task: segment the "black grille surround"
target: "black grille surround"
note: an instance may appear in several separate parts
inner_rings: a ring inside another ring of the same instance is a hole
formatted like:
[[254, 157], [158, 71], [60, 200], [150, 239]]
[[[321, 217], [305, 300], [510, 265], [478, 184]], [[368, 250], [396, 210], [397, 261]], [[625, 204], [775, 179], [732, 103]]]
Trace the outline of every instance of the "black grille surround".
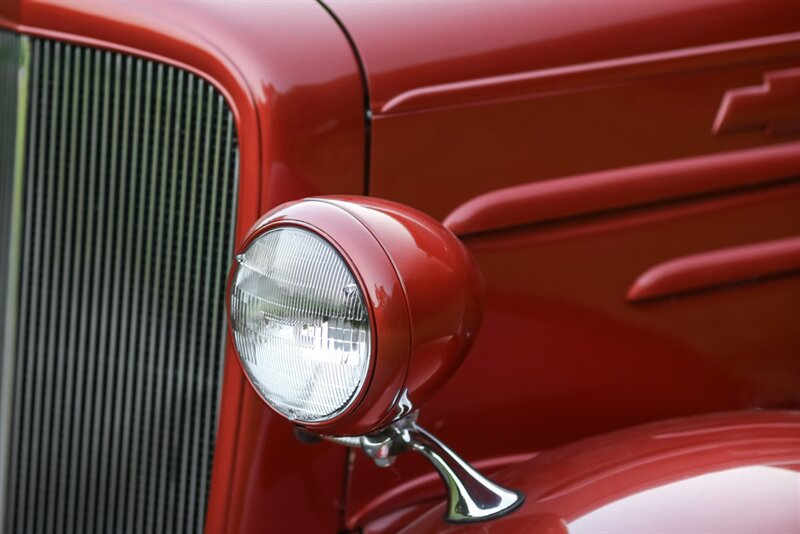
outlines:
[[5, 532], [200, 532], [204, 526], [216, 430], [226, 335], [224, 300], [226, 276], [233, 250], [238, 172], [238, 149], [233, 115], [221, 94], [207, 81], [182, 69], [137, 57], [44, 39], [18, 37], [29, 53], [20, 258], [13, 385], [5, 509]]

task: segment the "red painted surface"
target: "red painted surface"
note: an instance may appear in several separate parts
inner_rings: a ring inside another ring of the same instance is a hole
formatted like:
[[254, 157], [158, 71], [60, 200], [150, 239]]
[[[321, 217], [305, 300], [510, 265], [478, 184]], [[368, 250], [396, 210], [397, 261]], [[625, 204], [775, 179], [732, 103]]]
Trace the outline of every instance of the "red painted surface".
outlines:
[[718, 192], [792, 178], [800, 175], [800, 143], [796, 142], [723, 154], [717, 154], [597, 172], [579, 176], [523, 184], [485, 193], [459, 206], [445, 218], [444, 224], [457, 235], [465, 235], [582, 215], [712, 192]]
[[[455, 526], [446, 524], [441, 518], [444, 511], [444, 504], [436, 505], [398, 531], [411, 533], [442, 532], [567, 532], [567, 524], [597, 509], [636, 494], [687, 478], [745, 466], [791, 466], [796, 462], [800, 448], [800, 412], [746, 413], [722, 414], [651, 424], [591, 438], [539, 455], [531, 460], [495, 475], [497, 482], [523, 490], [527, 497], [521, 508], [505, 518], [480, 524]], [[739, 532], [744, 521], [760, 525], [771, 524], [773, 532], [791, 532], [796, 530], [800, 503], [789, 494], [781, 505], [782, 524], [776, 525], [772, 518], [762, 515], [769, 512], [757, 507], [738, 509], [713, 505], [736, 496], [737, 488], [717, 488], [701, 506], [684, 506], [682, 517], [663, 516], [652, 527], [673, 532]], [[613, 531], [625, 532], [633, 517], [621, 517]], [[747, 489], [757, 495], [759, 477], [751, 475]], [[680, 500], [680, 495], [670, 494], [675, 503], [662, 502], [666, 509]], [[705, 512], [707, 508], [723, 510], [711, 517]], [[691, 525], [688, 530], [673, 527], [681, 523]], [[693, 510], [694, 517], [684, 517]], [[769, 486], [761, 491], [769, 493]]]
[[411, 329], [411, 348], [408, 371], [403, 387], [411, 404], [416, 408], [422, 407], [455, 372], [473, 343], [482, 313], [483, 290], [481, 276], [474, 260], [461, 241], [434, 219], [414, 209], [395, 203], [371, 198], [347, 197], [336, 203], [362, 222], [382, 245], [397, 271], [408, 306]]
[[0, 3], [0, 22], [3, 19], [10, 22], [17, 22], [19, 18], [20, 0], [7, 0], [7, 1]]
[[[372, 110], [369, 193], [407, 204], [441, 220], [456, 208], [493, 191], [659, 164], [687, 173], [669, 175], [687, 185], [695, 177], [684, 162], [756, 153], [746, 187], [730, 190], [724, 177], [684, 198], [664, 194], [601, 207], [601, 213], [577, 202], [564, 218], [526, 218], [525, 225], [469, 236], [463, 239], [483, 272], [486, 288], [485, 316], [473, 349], [456, 374], [426, 405], [420, 421], [468, 459], [484, 466], [502, 458], [519, 458], [582, 438], [649, 421], [715, 411], [800, 406], [800, 276], [789, 276], [634, 304], [625, 300], [630, 284], [654, 265], [754, 243], [791, 239], [800, 234], [800, 183], [796, 175], [774, 182], [766, 152], [796, 145], [797, 134], [767, 137], [759, 129], [714, 136], [711, 131], [724, 94], [741, 88], [762, 86], [765, 74], [799, 67], [800, 3], [779, 1], [662, 2], [569, 3], [331, 2], [353, 37], [367, 70]], [[0, 25], [28, 33], [137, 54], [182, 66], [213, 82], [228, 99], [236, 117], [240, 143], [239, 242], [261, 213], [284, 201], [316, 194], [363, 194], [365, 150], [364, 97], [355, 58], [341, 31], [320, 6], [310, 2], [272, 3], [128, 3], [25, 0], [0, 7]], [[219, 433], [209, 506], [208, 531], [331, 531], [364, 524], [433, 495], [431, 467], [414, 456], [401, 457], [393, 468], [380, 471], [359, 453], [345, 481], [345, 450], [335, 445], [299, 446], [291, 435], [291, 426], [268, 410], [244, 380], [230, 350], [225, 369]], [[514, 476], [534, 478], [540, 464], [533, 460]], [[540, 525], [558, 528], [560, 519], [545, 514]], [[592, 201], [580, 183], [572, 198]]]
[[[347, 409], [329, 421], [302, 424], [307, 428], [323, 434], [344, 435], [360, 435], [376, 429], [397, 416], [401, 394], [418, 409], [453, 373], [463, 359], [474, 338], [481, 315], [481, 279], [475, 263], [460, 241], [437, 221], [417, 211], [398, 204], [365, 197], [346, 197], [328, 196], [282, 205], [259, 219], [239, 250], [244, 252], [259, 235], [281, 226], [298, 226], [318, 234], [338, 250], [356, 277], [366, 301], [371, 324], [370, 363], [365, 384]], [[234, 262], [229, 280], [233, 280], [237, 266]]]
[[637, 3], [624, 1], [551, 3], [547, 2], [507, 2], [502, 8], [475, 2], [462, 2], [455, 8], [452, 2], [442, 0], [420, 3], [358, 2], [343, 0], [329, 0], [329, 4], [351, 33], [364, 60], [368, 73], [373, 110], [380, 111], [394, 98], [420, 88], [479, 79], [664, 52], [800, 31], [800, 8], [792, 2], [773, 0], [756, 3], [727, 0], [720, 2], [705, 0], [678, 3], [665, 0]]
[[[800, 277], [788, 276], [636, 304], [625, 300], [631, 284], [650, 268], [679, 258], [750, 244], [790, 238], [800, 234], [797, 135], [766, 136], [759, 129], [715, 136], [711, 129], [724, 94], [731, 89], [762, 85], [764, 74], [800, 66], [800, 4], [735, 2], [560, 3], [464, 4], [362, 4], [332, 1], [333, 9], [349, 29], [367, 68], [372, 109], [370, 194], [409, 204], [446, 222], [463, 237], [485, 275], [487, 298], [484, 319], [474, 347], [460, 369], [423, 410], [420, 421], [471, 462], [545, 449], [597, 433], [653, 420], [720, 410], [800, 406], [800, 335], [795, 318], [800, 316]], [[379, 470], [357, 454], [351, 478], [346, 524], [354, 527], [391, 510], [383, 495], [394, 494], [393, 507], [403, 507], [426, 497], [421, 491], [395, 495], [394, 488], [431, 472], [422, 460], [402, 457], [391, 469]]]
[[[301, 445], [294, 436], [292, 425], [269, 410], [251, 387], [245, 383], [242, 393], [239, 429], [234, 448], [234, 463], [230, 481], [222, 488], [222, 482], [211, 480], [218, 485], [212, 488], [206, 531], [210, 533], [227, 532], [335, 532], [340, 523], [340, 511], [343, 507], [342, 493], [346, 448], [330, 443], [321, 443], [314, 446]], [[221, 508], [215, 512], [223, 515], [228, 519], [223, 525], [211, 506]], [[219, 463], [215, 463], [214, 470], [219, 469]], [[236, 373], [241, 373], [236, 362]], [[219, 452], [214, 462], [219, 462]]]
[[676, 295], [684, 292], [710, 288], [726, 284], [751, 281], [768, 276], [787, 274], [800, 270], [800, 237], [796, 237], [762, 243], [752, 244], [708, 252], [673, 260], [649, 269], [636, 280], [628, 292], [627, 298], [632, 301]]
[[751, 129], [760, 130], [769, 135], [773, 135], [800, 130], [800, 68], [781, 70], [764, 74], [764, 83], [760, 86], [735, 89], [726, 92], [714, 123], [714, 133], [721, 134]]
[[[53, 0], [23, 0], [19, 2], [0, 2], [0, 26], [24, 33], [137, 55], [185, 68], [213, 83], [225, 96], [235, 116], [240, 150], [237, 241], [242, 240], [259, 215], [277, 204], [306, 196], [330, 193], [363, 193], [365, 144], [362, 84], [352, 49], [332, 18], [316, 3], [241, 3], [233, 10], [227, 3], [189, 2], [61, 2]], [[225, 364], [219, 425], [206, 531], [285, 531], [293, 528], [334, 531], [339, 528], [345, 457], [342, 449], [334, 446], [298, 447], [289, 424], [273, 414], [245, 383], [231, 346]]]
[[[729, 247], [796, 236], [800, 227], [800, 184], [794, 182], [760, 190], [575, 219], [513, 231], [476, 235], [465, 240], [483, 271], [487, 295], [483, 322], [474, 347], [459, 370], [421, 412], [421, 423], [471, 461], [550, 448], [597, 433], [654, 420], [722, 410], [800, 406], [800, 331], [796, 328], [800, 309], [800, 284], [794, 275], [635, 304], [626, 302], [627, 289], [646, 269], [675, 258]], [[402, 456], [391, 469], [378, 469], [364, 455], [357, 455], [350, 483], [349, 517], [368, 519], [390, 511], [382, 496], [398, 485], [432, 472], [423, 460]], [[411, 491], [394, 499], [395, 507], [411, 504], [424, 496]]]
[[[454, 82], [412, 89], [396, 96], [379, 109], [382, 114], [427, 110], [503, 100], [544, 96], [548, 93], [590, 89], [596, 86], [635, 82], [637, 78], [658, 76], [662, 77], [681, 73], [703, 71], [710, 62], [724, 68], [749, 60], [761, 61], [766, 57], [791, 57], [800, 53], [800, 34], [794, 32], [779, 35], [644, 54], [530, 71]], [[789, 89], [782, 76], [777, 79], [781, 96]]]
[[[372, 109], [370, 191], [372, 195], [409, 204], [441, 220], [456, 207], [484, 193], [516, 185], [638, 165], [732, 151], [792, 140], [792, 135], [771, 138], [756, 130], [721, 136], [710, 133], [723, 96], [727, 90], [762, 84], [764, 73], [800, 66], [800, 4], [780, 1], [618, 2], [509, 2], [500, 9], [486, 3], [466, 2], [454, 10], [451, 2], [401, 3], [332, 1], [332, 6], [351, 33], [367, 68]], [[417, 90], [429, 93], [409, 98]]]

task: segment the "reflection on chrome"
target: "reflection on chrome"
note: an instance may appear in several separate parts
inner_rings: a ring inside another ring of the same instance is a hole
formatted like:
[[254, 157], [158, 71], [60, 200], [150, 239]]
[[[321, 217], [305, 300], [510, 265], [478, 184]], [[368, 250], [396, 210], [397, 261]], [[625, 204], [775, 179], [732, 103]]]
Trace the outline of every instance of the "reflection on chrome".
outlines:
[[448, 501], [444, 520], [453, 523], [465, 523], [483, 521], [503, 516], [518, 508], [524, 502], [524, 496], [520, 493], [496, 484], [478, 472], [443, 443], [416, 423], [416, 412], [375, 434], [361, 437], [360, 444], [365, 453], [375, 461], [376, 465], [385, 467], [392, 464], [398, 453], [409, 451], [417, 452], [427, 458], [437, 471], [447, 490]]

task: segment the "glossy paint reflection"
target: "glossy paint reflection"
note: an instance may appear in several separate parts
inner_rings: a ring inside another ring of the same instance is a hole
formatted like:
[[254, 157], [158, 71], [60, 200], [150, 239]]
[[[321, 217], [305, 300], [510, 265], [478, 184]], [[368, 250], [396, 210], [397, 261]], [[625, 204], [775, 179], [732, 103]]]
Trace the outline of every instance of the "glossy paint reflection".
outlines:
[[634, 534], [649, 532], [693, 533], [699, 531], [710, 533], [749, 534], [756, 532], [767, 534], [792, 534], [800, 531], [800, 472], [776, 467], [762, 466], [750, 466], [697, 476], [640, 492], [606, 505], [569, 523], [570, 534], [588, 534], [608, 532], [623, 534]]

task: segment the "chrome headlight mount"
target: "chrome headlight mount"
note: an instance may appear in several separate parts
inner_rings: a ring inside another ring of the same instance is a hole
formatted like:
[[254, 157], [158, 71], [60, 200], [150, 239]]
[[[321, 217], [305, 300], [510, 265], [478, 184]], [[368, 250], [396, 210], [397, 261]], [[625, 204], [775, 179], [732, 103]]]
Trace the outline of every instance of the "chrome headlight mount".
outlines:
[[388, 467], [392, 465], [399, 454], [409, 451], [419, 453], [431, 462], [446, 487], [448, 500], [444, 520], [453, 523], [467, 523], [483, 521], [504, 516], [518, 508], [524, 501], [524, 495], [517, 491], [505, 488], [493, 482], [484, 476], [432, 434], [417, 424], [417, 413], [416, 411], [377, 433], [353, 438], [341, 438], [326, 436], [326, 439], [348, 446], [360, 448], [380, 467]]

